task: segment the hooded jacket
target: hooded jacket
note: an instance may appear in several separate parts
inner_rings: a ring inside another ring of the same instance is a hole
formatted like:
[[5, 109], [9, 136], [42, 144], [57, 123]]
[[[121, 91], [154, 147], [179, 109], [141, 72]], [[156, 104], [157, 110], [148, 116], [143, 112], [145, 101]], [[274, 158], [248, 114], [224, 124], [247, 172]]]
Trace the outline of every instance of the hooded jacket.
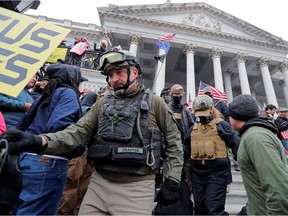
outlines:
[[82, 116], [79, 99], [80, 94], [78, 90], [78, 86], [80, 85], [81, 77], [81, 72], [79, 67], [72, 66], [63, 64], [57, 64], [47, 67], [47, 74], [50, 80], [44, 89], [43, 95], [38, 98], [32, 105], [31, 109], [27, 112], [21, 122], [18, 124], [17, 128], [21, 130], [31, 132], [36, 135], [46, 133], [52, 132], [56, 132], [64, 129], [70, 125], [76, 123], [78, 119]]
[[277, 137], [277, 128], [271, 119], [263, 117], [257, 117], [246, 122], [240, 130], [239, 133], [241, 137], [240, 145], [238, 151], [238, 162], [241, 169], [241, 173], [248, 198], [247, 209], [248, 215], [288, 215], [288, 172], [287, 163], [283, 147], [280, 140]]

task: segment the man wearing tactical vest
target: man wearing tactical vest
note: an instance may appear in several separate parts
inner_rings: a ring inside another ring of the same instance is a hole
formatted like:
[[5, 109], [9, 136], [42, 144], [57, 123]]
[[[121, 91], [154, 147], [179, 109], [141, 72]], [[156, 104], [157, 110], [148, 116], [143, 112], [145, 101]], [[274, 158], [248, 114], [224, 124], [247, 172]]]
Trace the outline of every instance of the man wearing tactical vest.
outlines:
[[[170, 95], [171, 96], [171, 100], [168, 105], [171, 110], [173, 111], [174, 117], [176, 120], [180, 129], [182, 141], [183, 145], [185, 140], [191, 134], [187, 133], [190, 128], [194, 126], [194, 121], [190, 112], [182, 103], [182, 98], [184, 94], [184, 90], [182, 86], [178, 84], [174, 84], [171, 88]], [[189, 164], [188, 160], [190, 159], [190, 150], [189, 145], [187, 149], [185, 145], [183, 146], [184, 154], [184, 160], [186, 161], [184, 164], [184, 171], [186, 171], [182, 174], [187, 175], [183, 178], [188, 179], [188, 183], [191, 189], [191, 184], [189, 170]]]
[[179, 185], [183, 164], [183, 151], [180, 134], [178, 130], [176, 122], [164, 101], [149, 90], [145, 90], [143, 86], [136, 81], [141, 73], [141, 69], [136, 58], [131, 53], [124, 51], [108, 51], [101, 55], [99, 61], [99, 69], [106, 79], [110, 87], [110, 93], [103, 97], [92, 107], [90, 111], [75, 124], [60, 132], [36, 136], [29, 133], [15, 130], [6, 132], [3, 137], [9, 141], [10, 151], [23, 151], [27, 149], [32, 149], [43, 154], [59, 154], [69, 152], [80, 144], [89, 142], [93, 139], [93, 144], [89, 150], [89, 155], [95, 166], [96, 170], [92, 175], [88, 190], [85, 196], [79, 211], [79, 215], [100, 215], [104, 214], [111, 215], [152, 215], [154, 198], [155, 174], [159, 169], [161, 142], [160, 132], [163, 133], [167, 142], [167, 161], [169, 165], [168, 177], [164, 182], [157, 196], [157, 201], [164, 205], [169, 205], [177, 202], [179, 195]]
[[238, 147], [240, 139], [236, 133], [232, 129], [229, 123], [220, 118], [221, 114], [219, 112], [213, 105], [212, 99], [206, 95], [196, 96], [193, 102], [193, 107], [195, 111], [196, 120], [191, 135], [191, 160], [190, 164], [192, 185], [192, 191], [194, 199], [195, 209], [195, 215], [226, 215], [225, 209], [226, 189], [230, 173], [230, 161], [227, 152], [227, 147], [231, 148], [234, 154], [237, 154]]

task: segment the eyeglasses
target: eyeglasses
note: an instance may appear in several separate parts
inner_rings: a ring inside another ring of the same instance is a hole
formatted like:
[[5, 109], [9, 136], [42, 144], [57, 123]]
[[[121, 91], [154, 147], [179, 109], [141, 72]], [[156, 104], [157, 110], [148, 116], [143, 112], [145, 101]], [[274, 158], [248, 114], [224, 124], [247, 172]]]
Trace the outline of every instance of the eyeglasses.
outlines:
[[101, 56], [100, 55], [99, 63], [99, 67], [98, 65], [99, 70], [103, 70], [106, 64], [108, 63], [113, 64], [117, 63], [121, 63], [127, 60], [126, 55], [123, 53], [115, 51], [109, 51], [107, 52]]

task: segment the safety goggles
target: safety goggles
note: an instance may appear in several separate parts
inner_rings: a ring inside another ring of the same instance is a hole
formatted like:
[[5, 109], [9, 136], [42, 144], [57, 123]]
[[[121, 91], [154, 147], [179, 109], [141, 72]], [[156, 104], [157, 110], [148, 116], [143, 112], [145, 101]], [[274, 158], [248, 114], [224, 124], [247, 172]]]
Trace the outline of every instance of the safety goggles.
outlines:
[[107, 63], [114, 64], [119, 64], [125, 62], [123, 61], [127, 61], [126, 55], [124, 53], [116, 51], [109, 51], [100, 56], [99, 61], [99, 70], [104, 70], [105, 67]]

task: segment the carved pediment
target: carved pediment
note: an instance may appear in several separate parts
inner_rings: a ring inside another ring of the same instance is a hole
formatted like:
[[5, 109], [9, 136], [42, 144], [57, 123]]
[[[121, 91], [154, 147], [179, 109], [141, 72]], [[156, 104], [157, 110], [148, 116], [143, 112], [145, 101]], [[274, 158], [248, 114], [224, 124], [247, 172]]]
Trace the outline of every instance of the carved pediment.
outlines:
[[181, 23], [181, 24], [191, 26], [200, 27], [210, 29], [216, 31], [221, 31], [221, 23], [219, 19], [214, 19], [210, 17], [206, 16], [202, 13], [195, 14], [191, 13], [187, 13]]

